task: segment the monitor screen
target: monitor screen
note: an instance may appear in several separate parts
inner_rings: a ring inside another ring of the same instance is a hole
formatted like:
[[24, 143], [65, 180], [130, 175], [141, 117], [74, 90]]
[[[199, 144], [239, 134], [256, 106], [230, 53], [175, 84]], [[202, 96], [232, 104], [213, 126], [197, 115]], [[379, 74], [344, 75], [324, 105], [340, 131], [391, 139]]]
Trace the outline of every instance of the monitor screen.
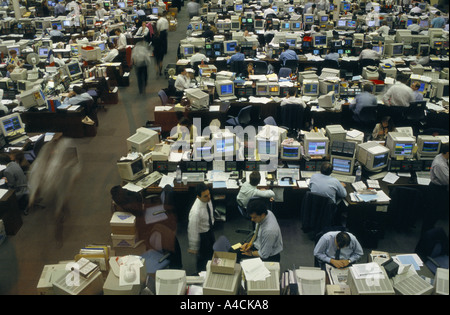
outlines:
[[343, 10], [347, 11], [350, 10], [351, 6], [351, 4], [349, 3], [344, 3], [343, 8]]
[[125, 8], [125, 3], [123, 2], [119, 2], [117, 3], [119, 8]]
[[218, 139], [216, 142], [216, 149], [218, 153], [227, 153], [234, 152], [234, 138], [232, 137], [226, 137], [224, 138]]
[[236, 4], [235, 6], [235, 10], [238, 11], [242, 11], [243, 9], [243, 5], [241, 4]]
[[253, 19], [251, 18], [247, 18], [247, 23], [251, 24], [252, 22], [253, 24]]
[[338, 27], [346, 27], [347, 23], [347, 21], [345, 20], [339, 20], [338, 23]]
[[409, 26], [413, 24], [413, 20], [412, 19], [408, 19], [407, 24], [407, 26]]
[[388, 155], [386, 152], [385, 154], [375, 155], [373, 161], [373, 168], [378, 168], [382, 167], [386, 165], [388, 160]]
[[237, 44], [237, 42], [233, 41], [229, 42], [227, 42], [225, 46], [225, 51], [228, 52], [235, 52], [235, 48]]
[[299, 156], [300, 147], [283, 146], [282, 153], [282, 158], [298, 158]]
[[152, 14], [157, 15], [158, 13], [158, 7], [153, 7], [152, 10]]
[[144, 164], [143, 159], [139, 159], [131, 163], [131, 170], [133, 175], [135, 175], [140, 172], [144, 169]]
[[267, 93], [267, 85], [258, 85], [256, 91], [257, 95], [263, 95]]
[[396, 143], [394, 148], [394, 152], [395, 156], [408, 156], [412, 154], [412, 152], [414, 145], [411, 143]]
[[57, 29], [57, 30], [61, 30], [62, 28], [62, 26], [60, 22], [56, 22], [58, 23], [52, 23], [52, 27], [56, 25]]
[[48, 56], [48, 52], [49, 48], [47, 47], [40, 47], [39, 50], [39, 56], [42, 57], [46, 57]]
[[431, 141], [426, 141], [423, 143], [422, 152], [423, 153], [438, 153], [440, 148], [440, 142], [436, 141], [430, 142]]
[[104, 43], [99, 43], [99, 45], [98, 45], [101, 51], [103, 52], [106, 48], [106, 44]]
[[63, 24], [65, 27], [70, 27], [71, 25], [71, 21], [69, 20], [65, 20], [64, 19]]
[[317, 93], [318, 85], [319, 84], [305, 84], [304, 87], [304, 93], [307, 94], [315, 94]]
[[184, 54], [185, 56], [189, 56], [193, 54], [194, 50], [194, 47], [184, 47]]
[[375, 21], [371, 20], [369, 21], [368, 22], [368, 26], [371, 27], [375, 27]]
[[426, 84], [423, 82], [421, 82], [420, 85], [419, 91], [422, 92], [424, 92]]
[[287, 39], [286, 42], [289, 46], [295, 46], [296, 44], [296, 39]]
[[320, 54], [320, 50], [316, 50], [318, 49], [314, 50], [313, 51], [314, 56], [315, 55], [319, 55]]
[[396, 55], [402, 55], [403, 53], [403, 45], [394, 45], [393, 48], [393, 54]]
[[336, 52], [339, 52], [337, 53], [341, 55], [344, 54], [344, 50], [343, 49], [340, 49]]
[[421, 20], [419, 24], [421, 26], [419, 27], [426, 28], [429, 26], [429, 21], [427, 20]]
[[286, 22], [282, 24], [282, 28], [285, 29], [290, 29], [290, 23], [288, 23]]
[[351, 173], [352, 167], [351, 169], [352, 163], [352, 161], [348, 159], [335, 158], [334, 157], [332, 161], [333, 171], [334, 171], [342, 173]]
[[306, 16], [305, 22], [309, 23], [313, 23], [314, 21], [314, 17], [312, 16]]
[[206, 146], [204, 146], [198, 147], [196, 149], [196, 155], [197, 157], [208, 158], [212, 156], [212, 146], [210, 145]]
[[321, 21], [323, 22], [327, 22], [328, 20], [328, 16], [321, 16]]
[[356, 26], [356, 21], [348, 21], [347, 23], [347, 27], [351, 28], [355, 28]]
[[322, 155], [326, 154], [326, 142], [322, 142], [309, 142], [308, 145], [308, 153], [310, 156], [313, 155]]
[[215, 56], [221, 56], [221, 52], [220, 51], [216, 51], [214, 52]]
[[220, 86], [220, 92], [221, 96], [233, 95], [233, 83], [229, 84], [224, 84]]
[[327, 44], [327, 40], [326, 36], [315, 36], [315, 45], [321, 45], [319, 46], [325, 45]]
[[292, 28], [295, 29], [300, 29], [301, 24], [298, 22], [296, 22], [292, 24]]
[[385, 47], [381, 46], [373, 46], [372, 50], [373, 50], [381, 54], [383, 54], [383, 48]]

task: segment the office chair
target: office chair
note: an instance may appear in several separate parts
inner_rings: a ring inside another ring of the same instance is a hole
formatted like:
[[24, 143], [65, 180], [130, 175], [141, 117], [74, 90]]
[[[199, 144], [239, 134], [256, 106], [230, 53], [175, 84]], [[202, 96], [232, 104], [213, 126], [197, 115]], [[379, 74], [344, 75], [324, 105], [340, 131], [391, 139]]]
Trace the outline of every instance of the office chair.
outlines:
[[424, 127], [425, 123], [426, 115], [425, 116], [426, 106], [426, 101], [413, 101], [415, 102], [411, 102], [409, 107], [405, 108], [404, 113], [404, 117], [405, 121], [407, 124], [412, 126], [415, 132], [416, 135], [420, 129]]
[[32, 149], [27, 151], [23, 151], [25, 159], [31, 164], [37, 157], [38, 154], [45, 142], [44, 143], [45, 136], [43, 133], [36, 141], [34, 144]]
[[277, 126], [277, 124], [275, 120], [272, 116], [269, 116], [265, 118], [264, 121], [263, 121], [265, 125], [268, 125]]
[[373, 129], [376, 124], [378, 120], [378, 106], [367, 106], [362, 109], [359, 114], [358, 117], [353, 117], [354, 122], [356, 123], [357, 129], [365, 134], [365, 138], [372, 133]]
[[230, 71], [235, 73], [236, 75], [236, 77], [241, 77], [239, 76], [245, 75], [246, 71], [246, 66], [245, 61], [241, 60], [243, 61], [238, 60], [240, 61], [235, 61], [231, 62], [230, 67]]
[[221, 235], [215, 242], [213, 246], [213, 249], [214, 251], [227, 252], [230, 250], [231, 246], [230, 242], [229, 242], [228, 238], [223, 235]]
[[266, 75], [268, 71], [268, 65], [265, 61], [259, 60], [255, 60], [254, 62], [253, 60], [254, 71], [255, 75], [262, 75], [260, 74]]
[[278, 76], [280, 78], [286, 78], [290, 77], [290, 76], [292, 72], [292, 70], [290, 68], [286, 67], [281, 67], [279, 71]]
[[196, 61], [198, 62], [194, 62], [193, 65], [194, 73], [196, 78], [199, 74], [199, 65], [203, 62], [201, 61]]
[[168, 104], [169, 104], [169, 98], [164, 90], [160, 90], [158, 93], [158, 95], [161, 101], [161, 105], [164, 106]]
[[435, 274], [437, 268], [449, 269], [449, 241], [448, 237], [445, 232], [442, 228], [438, 227], [429, 230], [422, 235], [418, 242], [416, 246], [415, 251], [423, 261], [425, 265], [429, 268], [432, 273]]
[[324, 59], [322, 63], [322, 69], [325, 68], [340, 69], [340, 66], [338, 61], [329, 59]]
[[284, 66], [282, 66], [291, 69], [292, 73], [296, 74], [298, 71], [299, 61], [297, 60], [286, 60]]
[[245, 129], [245, 126], [249, 125], [252, 119], [252, 105], [248, 105], [250, 106], [243, 107], [239, 112], [237, 116], [238, 117], [230, 117], [226, 122], [227, 125], [236, 126], [241, 126]]
[[[252, 221], [248, 213], [247, 212], [247, 208], [245, 208], [241, 205], [239, 203], [237, 204], [239, 212], [245, 220], [251, 222], [251, 227], [249, 227], [249, 230], [238, 229], [237, 228], [236, 233], [246, 234], [246, 239], [247, 241], [251, 239], [254, 233], [256, 224]], [[255, 197], [251, 197], [247, 205], [247, 207], [253, 202], [257, 200], [263, 200], [266, 204], [267, 209], [272, 211], [273, 209], [273, 204], [270, 200], [269, 198]]]
[[294, 134], [298, 131], [303, 129], [304, 125], [304, 118], [305, 110], [302, 105], [298, 104], [286, 104], [280, 107], [280, 126], [288, 130], [288, 134], [290, 135]]
[[265, 34], [264, 33], [264, 38], [265, 44], [270, 44], [272, 40], [273, 39], [275, 34], [269, 33]]
[[333, 200], [328, 197], [317, 194], [310, 191], [307, 191], [302, 202], [300, 210], [300, 215], [302, 223], [302, 229], [304, 232], [309, 234], [311, 238], [312, 238], [324, 228], [328, 226], [333, 226], [336, 220], [337, 206]]

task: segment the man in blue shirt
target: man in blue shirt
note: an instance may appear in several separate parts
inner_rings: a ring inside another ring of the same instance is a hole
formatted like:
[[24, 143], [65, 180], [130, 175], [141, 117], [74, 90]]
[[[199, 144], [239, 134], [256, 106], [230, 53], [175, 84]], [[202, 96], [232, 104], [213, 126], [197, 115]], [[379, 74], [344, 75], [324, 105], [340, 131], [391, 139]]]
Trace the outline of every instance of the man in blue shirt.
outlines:
[[353, 113], [353, 118], [354, 120], [359, 122], [361, 121], [360, 114], [363, 108], [368, 107], [376, 107], [377, 105], [377, 98], [372, 94], [373, 88], [374, 87], [370, 84], [366, 84], [363, 88], [363, 93], [356, 95], [356, 96], [350, 105], [349, 108]]
[[83, 91], [81, 87], [77, 86], [74, 86], [72, 91], [69, 92], [68, 97], [64, 99], [63, 104], [78, 105], [85, 101], [93, 101], [93, 99], [89, 93]]
[[241, 49], [239, 45], [236, 45], [235, 48], [235, 54], [233, 55], [227, 60], [227, 64], [230, 64], [235, 61], [244, 61], [245, 59], [245, 55], [239, 51], [241, 51]]
[[413, 83], [412, 83], [411, 87], [413, 91], [415, 97], [415, 101], [423, 101], [423, 95], [419, 90], [421, 86], [420, 82], [415, 82]]
[[342, 198], [346, 197], [347, 194], [344, 183], [340, 183], [338, 179], [330, 176], [333, 169], [332, 164], [328, 162], [324, 162], [321, 167], [320, 174], [313, 174], [311, 177], [309, 186], [311, 193], [316, 193], [323, 196], [329, 197], [332, 201], [336, 203], [337, 197]]
[[288, 60], [298, 60], [298, 56], [294, 50], [290, 49], [288, 44], [285, 44], [283, 50], [283, 52], [281, 53], [279, 58], [282, 63], [283, 67], [285, 64], [287, 59]]
[[322, 264], [322, 268], [327, 263], [337, 268], [344, 268], [357, 261], [363, 256], [363, 249], [355, 236], [348, 232], [336, 231], [324, 233], [317, 243], [314, 249], [314, 257]]
[[431, 21], [432, 28], [443, 28], [445, 24], [445, 19], [442, 17], [441, 16], [440, 11], [437, 11], [436, 13], [436, 17]]

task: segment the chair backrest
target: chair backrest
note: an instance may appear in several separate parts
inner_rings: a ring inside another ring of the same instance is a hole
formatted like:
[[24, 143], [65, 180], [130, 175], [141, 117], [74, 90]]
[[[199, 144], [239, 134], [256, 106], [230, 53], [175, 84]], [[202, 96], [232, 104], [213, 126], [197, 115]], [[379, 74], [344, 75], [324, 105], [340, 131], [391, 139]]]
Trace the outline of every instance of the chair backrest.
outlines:
[[264, 39], [266, 44], [270, 44], [270, 43], [274, 37], [275, 34], [269, 33], [268, 33], [264, 35]]
[[33, 150], [36, 157], [44, 144], [45, 136], [43, 133], [36, 141], [33, 147]]
[[160, 90], [158, 93], [158, 97], [159, 96], [161, 101], [161, 105], [165, 106], [168, 102], [168, 97], [164, 90]]
[[366, 123], [375, 123], [377, 122], [378, 112], [378, 107], [376, 106], [365, 106], [361, 111], [359, 115], [361, 122]]
[[336, 69], [340, 69], [339, 62], [335, 60], [329, 59], [325, 59], [322, 64], [322, 68], [329, 68]]
[[238, 114], [238, 120], [239, 124], [244, 125], [250, 123], [250, 122], [252, 118], [251, 114], [252, 112], [252, 104], [241, 109]]
[[336, 204], [329, 197], [323, 196], [313, 192], [307, 191], [302, 202], [300, 215], [302, 223], [302, 230], [306, 233], [310, 233], [312, 232], [314, 236], [318, 233], [324, 228], [328, 226], [333, 226], [334, 221], [337, 208]]
[[284, 66], [285, 67], [290, 68], [293, 73], [296, 73], [298, 68], [299, 62], [298, 60], [286, 60]]
[[253, 62], [254, 70], [255, 75], [262, 74], [267, 74], [268, 68], [267, 62], [260, 60]]
[[200, 65], [202, 61], [197, 61], [193, 63], [193, 67], [195, 76], [197, 77], [199, 74], [199, 65]]
[[377, 66], [379, 65], [379, 61], [378, 60], [370, 59], [361, 59], [360, 62], [360, 67], [362, 68], [368, 66]]
[[292, 72], [292, 69], [285, 67], [281, 67], [279, 71], [278, 77], [283, 78], [289, 77]]
[[213, 250], [215, 251], [228, 252], [231, 247], [231, 244], [227, 238], [223, 235], [221, 235], [216, 241], [213, 245]]
[[230, 66], [230, 71], [236, 73], [236, 77], [237, 76], [244, 74], [246, 69], [245, 65], [245, 61], [241, 60], [237, 61], [233, 61]]
[[275, 120], [272, 116], [268, 116], [270, 117], [266, 117], [264, 120], [264, 124], [267, 125], [277, 126], [277, 124]]
[[304, 121], [304, 109], [302, 105], [298, 104], [288, 104], [281, 106], [280, 112], [281, 114], [280, 125], [289, 128], [287, 129], [292, 129], [299, 130], [303, 129]]
[[[425, 232], [421, 237], [416, 246], [415, 251], [424, 261], [428, 256], [432, 258], [441, 255], [449, 255], [449, 240], [445, 232], [441, 227], [436, 227], [438, 228], [433, 228]], [[439, 246], [441, 250], [436, 250]]]
[[427, 101], [413, 101], [415, 102], [410, 102], [410, 106], [409, 107], [405, 109], [405, 118], [409, 120], [416, 120], [423, 119], [425, 118], [426, 102]]

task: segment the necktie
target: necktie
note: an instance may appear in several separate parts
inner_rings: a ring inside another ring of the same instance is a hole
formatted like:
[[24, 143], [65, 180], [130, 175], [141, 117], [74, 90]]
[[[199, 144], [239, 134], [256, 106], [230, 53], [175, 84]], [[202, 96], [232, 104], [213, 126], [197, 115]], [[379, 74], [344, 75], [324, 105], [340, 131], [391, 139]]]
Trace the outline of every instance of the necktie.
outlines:
[[209, 228], [211, 229], [213, 226], [211, 215], [210, 206], [209, 208], [209, 203], [207, 203], [207, 210], [208, 216]]
[[340, 260], [340, 248], [338, 248], [335, 253], [335, 260]]

